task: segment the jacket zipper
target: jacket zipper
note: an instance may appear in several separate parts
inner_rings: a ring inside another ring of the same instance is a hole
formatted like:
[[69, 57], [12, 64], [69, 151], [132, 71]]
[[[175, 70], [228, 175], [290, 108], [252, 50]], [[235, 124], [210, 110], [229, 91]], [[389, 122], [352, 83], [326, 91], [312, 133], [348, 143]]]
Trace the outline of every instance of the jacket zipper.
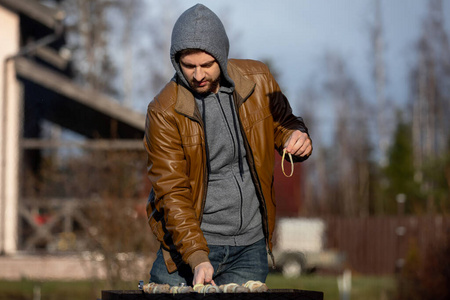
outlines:
[[[216, 97], [222, 113], [222, 115], [226, 123], [231, 139], [233, 143], [233, 159], [236, 159], [236, 155], [238, 155], [239, 151], [236, 151], [236, 148], [241, 146], [240, 145], [239, 140], [239, 136], [236, 136], [236, 142], [234, 138], [233, 139], [233, 134], [228, 121], [218, 94], [216, 94]], [[235, 176], [233, 171], [232, 170], [233, 177], [235, 181], [239, 191], [240, 197], [240, 219], [239, 226], [237, 232], [238, 233], [241, 231], [243, 223], [243, 197], [241, 187], [238, 182], [238, 181]], [[233, 107], [230, 107], [232, 115], [234, 113], [233, 111]], [[240, 159], [238, 156], [238, 160]]]
[[[267, 251], [271, 258], [273, 263], [271, 268], [276, 269], [274, 256], [269, 246], [269, 234], [268, 219], [268, 215], [266, 203], [259, 179], [259, 178], [255, 169], [254, 162], [253, 152], [252, 152], [246, 136], [244, 131], [242, 127], [242, 123], [240, 118], [239, 109], [237, 101], [237, 94], [235, 91], [234, 95], [236, 111], [239, 119], [239, 126], [244, 143], [247, 152], [247, 156], [251, 158], [252, 163], [249, 165], [251, 169], [251, 174], [259, 195], [258, 199], [260, 199], [260, 204], [262, 205], [264, 214], [263, 215], [263, 226], [266, 243], [266, 247]], [[246, 98], [242, 100], [241, 105], [245, 100]], [[254, 91], [252, 90], [249, 95]]]

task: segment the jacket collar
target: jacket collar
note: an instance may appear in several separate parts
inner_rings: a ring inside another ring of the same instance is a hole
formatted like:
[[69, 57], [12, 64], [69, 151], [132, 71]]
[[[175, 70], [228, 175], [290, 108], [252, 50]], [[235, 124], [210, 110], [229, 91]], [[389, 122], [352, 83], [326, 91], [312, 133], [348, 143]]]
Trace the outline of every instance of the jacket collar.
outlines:
[[[175, 106], [175, 110], [179, 113], [188, 117], [192, 119], [201, 119], [194, 97], [191, 91], [182, 84], [176, 79], [177, 87], [177, 97]], [[243, 76], [242, 74], [234, 64], [232, 61], [229, 61], [227, 68], [228, 73], [230, 77], [235, 83], [235, 90], [241, 100], [239, 101], [238, 106], [240, 106], [253, 92], [256, 84], [251, 80]]]
[[229, 60], [227, 70], [230, 77], [231, 77], [235, 84], [235, 90], [242, 100], [242, 103], [239, 103], [239, 106], [244, 102], [246, 101], [248, 97], [252, 94], [256, 85], [255, 82], [254, 82], [246, 77], [244, 77], [242, 73], [241, 73], [233, 60]]

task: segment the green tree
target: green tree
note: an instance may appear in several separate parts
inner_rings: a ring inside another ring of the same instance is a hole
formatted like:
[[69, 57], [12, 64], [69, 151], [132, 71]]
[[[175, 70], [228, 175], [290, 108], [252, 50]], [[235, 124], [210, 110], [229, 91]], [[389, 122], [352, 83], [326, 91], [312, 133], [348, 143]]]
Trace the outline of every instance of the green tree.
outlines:
[[411, 125], [400, 118], [394, 134], [393, 142], [388, 151], [388, 163], [382, 172], [383, 178], [382, 185], [382, 200], [385, 213], [395, 213], [397, 208], [396, 197], [400, 194], [404, 194], [407, 200], [405, 207], [405, 212], [413, 212], [422, 207], [420, 203], [419, 186], [414, 179], [415, 174], [413, 156], [413, 150], [411, 129]]
[[[427, 189], [426, 196], [427, 202], [435, 213], [447, 214], [450, 213], [450, 152], [448, 149], [446, 154], [440, 155], [434, 157], [424, 164], [422, 171], [424, 178], [427, 178], [428, 184], [433, 188]], [[450, 150], [450, 145], [446, 147]]]

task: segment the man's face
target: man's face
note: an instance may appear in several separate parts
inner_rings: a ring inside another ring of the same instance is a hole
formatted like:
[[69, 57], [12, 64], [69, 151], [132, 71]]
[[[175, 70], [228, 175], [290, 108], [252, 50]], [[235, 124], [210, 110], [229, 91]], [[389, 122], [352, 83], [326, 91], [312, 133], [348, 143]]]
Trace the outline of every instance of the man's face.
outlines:
[[217, 93], [219, 89], [220, 77], [221, 73], [219, 65], [213, 56], [202, 51], [182, 55], [180, 58], [180, 66], [183, 73], [191, 88], [196, 92], [200, 94]]

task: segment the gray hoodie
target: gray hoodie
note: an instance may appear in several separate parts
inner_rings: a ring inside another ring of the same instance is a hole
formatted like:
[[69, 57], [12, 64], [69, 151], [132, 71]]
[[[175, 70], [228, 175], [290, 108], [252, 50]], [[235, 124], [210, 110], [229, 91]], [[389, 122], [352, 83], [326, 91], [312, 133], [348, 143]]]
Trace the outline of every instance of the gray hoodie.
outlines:
[[172, 33], [170, 53], [171, 61], [177, 73], [185, 85], [189, 86], [181, 71], [179, 63], [176, 59], [176, 54], [180, 51], [186, 49], [200, 49], [206, 51], [216, 59], [220, 66], [223, 78], [228, 82], [234, 83], [229, 77], [227, 71], [227, 63], [229, 51], [229, 41], [224, 27], [217, 15], [205, 6], [200, 4], [197, 4], [184, 12], [178, 19], [175, 24]]
[[225, 245], [242, 246], [251, 244], [263, 238], [261, 215], [258, 201], [246, 158], [246, 152], [243, 142], [240, 123], [233, 100], [234, 83], [227, 73], [227, 66], [229, 47], [229, 42], [223, 25], [220, 20], [213, 12], [203, 5], [197, 4], [183, 13], [176, 22], [172, 34], [172, 43], [170, 51], [171, 60], [176, 71], [176, 75], [188, 89], [189, 85], [182, 72], [176, 57], [177, 52], [186, 49], [201, 49], [213, 56], [219, 63], [222, 77], [221, 86], [217, 94], [201, 95], [193, 93], [204, 123], [208, 162], [208, 184], [206, 200], [201, 227], [208, 244], [213, 245]]

